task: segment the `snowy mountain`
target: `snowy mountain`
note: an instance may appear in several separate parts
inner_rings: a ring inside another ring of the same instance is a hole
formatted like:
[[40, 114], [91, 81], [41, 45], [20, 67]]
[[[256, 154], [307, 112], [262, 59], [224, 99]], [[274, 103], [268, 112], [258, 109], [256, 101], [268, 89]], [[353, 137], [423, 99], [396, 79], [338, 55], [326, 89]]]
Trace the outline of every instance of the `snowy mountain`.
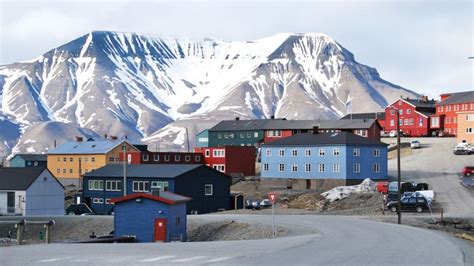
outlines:
[[[106, 32], [92, 32], [52, 50], [33, 60], [0, 66], [0, 154], [30, 150], [40, 152], [51, 146], [51, 139], [73, 138], [72, 134], [90, 135], [95, 133], [142, 139], [147, 142], [160, 142], [160, 148], [186, 148], [187, 135], [194, 144], [194, 134], [222, 119], [251, 118], [285, 117], [291, 119], [338, 118], [346, 113], [349, 104], [354, 112], [378, 111], [401, 95], [414, 97], [418, 94], [382, 80], [376, 70], [356, 62], [353, 55], [330, 37], [320, 33], [300, 34], [280, 34], [259, 40], [242, 42], [229, 42], [211, 39], [198, 40], [166, 38], [128, 33]], [[51, 132], [51, 121], [60, 130]], [[28, 139], [30, 146], [23, 145]]]

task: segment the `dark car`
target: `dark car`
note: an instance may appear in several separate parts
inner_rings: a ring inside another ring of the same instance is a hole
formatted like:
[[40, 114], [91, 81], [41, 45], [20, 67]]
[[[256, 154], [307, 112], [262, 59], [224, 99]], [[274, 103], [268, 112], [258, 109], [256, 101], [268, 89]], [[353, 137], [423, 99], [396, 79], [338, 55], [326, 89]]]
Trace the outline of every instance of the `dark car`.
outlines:
[[[411, 196], [413, 197], [403, 197], [400, 202], [401, 202], [401, 210], [404, 211], [415, 211], [419, 213], [429, 209], [429, 202], [423, 197]], [[388, 203], [387, 204], [387, 209], [391, 210], [392, 212], [396, 212], [398, 208], [398, 202], [396, 201], [392, 201]]]
[[89, 206], [83, 203], [79, 203], [81, 204], [71, 204], [66, 210], [66, 214], [69, 215], [94, 215], [94, 213], [89, 207]]

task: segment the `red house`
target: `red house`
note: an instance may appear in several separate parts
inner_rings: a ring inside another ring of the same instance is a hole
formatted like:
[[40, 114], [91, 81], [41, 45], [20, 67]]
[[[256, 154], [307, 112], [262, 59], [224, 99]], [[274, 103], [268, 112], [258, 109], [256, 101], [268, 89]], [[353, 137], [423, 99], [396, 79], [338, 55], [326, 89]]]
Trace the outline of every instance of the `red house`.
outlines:
[[256, 148], [252, 146], [225, 146], [223, 147], [212, 147], [194, 148], [194, 152], [202, 154], [203, 163], [210, 167], [229, 175], [235, 175], [254, 176], [255, 174]]
[[458, 132], [457, 116], [459, 112], [471, 111], [474, 110], [474, 91], [467, 91], [469, 92], [449, 93], [440, 95], [441, 101], [436, 104], [436, 113], [430, 117], [431, 121], [431, 129], [435, 132], [442, 133], [449, 136], [456, 136]]
[[400, 114], [400, 119], [399, 121], [401, 130], [404, 135], [418, 137], [431, 135], [432, 130], [430, 126], [430, 116], [435, 114], [435, 107], [436, 101], [427, 99], [427, 96], [423, 96], [418, 99], [401, 98], [388, 106], [385, 110], [385, 130], [389, 132], [397, 129], [396, 121], [397, 117], [396, 111], [398, 110]]

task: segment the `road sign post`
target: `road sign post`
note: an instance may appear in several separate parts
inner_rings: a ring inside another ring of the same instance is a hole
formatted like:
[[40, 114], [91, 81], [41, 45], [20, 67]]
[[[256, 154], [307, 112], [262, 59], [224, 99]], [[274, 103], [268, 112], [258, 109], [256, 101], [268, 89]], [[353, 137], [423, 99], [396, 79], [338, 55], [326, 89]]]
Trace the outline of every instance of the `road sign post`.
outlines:
[[276, 199], [276, 194], [272, 192], [271, 191], [268, 195], [269, 198], [272, 203], [272, 233], [273, 239], [276, 235], [275, 224], [274, 214], [274, 211]]

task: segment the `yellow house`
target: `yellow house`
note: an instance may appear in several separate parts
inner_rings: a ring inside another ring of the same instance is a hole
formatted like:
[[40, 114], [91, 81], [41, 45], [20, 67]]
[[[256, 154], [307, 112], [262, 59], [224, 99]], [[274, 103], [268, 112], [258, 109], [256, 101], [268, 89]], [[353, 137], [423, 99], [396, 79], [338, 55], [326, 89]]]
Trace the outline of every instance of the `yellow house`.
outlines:
[[457, 134], [457, 142], [460, 143], [464, 142], [472, 144], [474, 144], [474, 111], [468, 111], [464, 112], [459, 112], [457, 115], [457, 127], [458, 125]]
[[79, 141], [71, 141], [63, 143], [56, 148], [49, 151], [47, 155], [47, 168], [53, 175], [65, 185], [72, 184], [81, 186], [81, 178], [83, 174], [104, 166], [111, 163], [119, 163], [119, 155], [125, 144], [127, 152], [133, 151], [138, 152], [139, 150], [127, 141], [113, 141], [109, 140], [93, 141], [82, 141], [79, 137]]

